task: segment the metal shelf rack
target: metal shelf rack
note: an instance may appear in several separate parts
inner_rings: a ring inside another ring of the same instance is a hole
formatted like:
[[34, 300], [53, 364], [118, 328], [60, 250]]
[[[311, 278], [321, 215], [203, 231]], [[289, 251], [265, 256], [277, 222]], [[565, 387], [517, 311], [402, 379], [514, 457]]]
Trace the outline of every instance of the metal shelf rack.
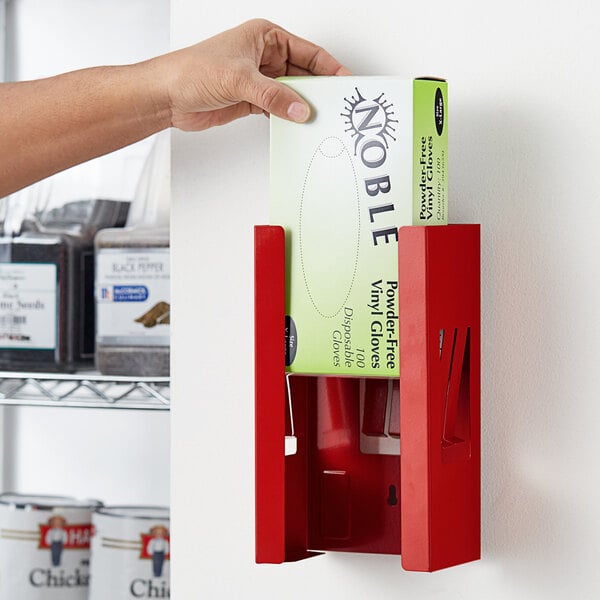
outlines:
[[64, 374], [0, 372], [0, 406], [28, 406], [124, 409], [170, 411], [170, 377], [139, 377], [107, 376], [92, 372], [85, 372], [73, 374]]

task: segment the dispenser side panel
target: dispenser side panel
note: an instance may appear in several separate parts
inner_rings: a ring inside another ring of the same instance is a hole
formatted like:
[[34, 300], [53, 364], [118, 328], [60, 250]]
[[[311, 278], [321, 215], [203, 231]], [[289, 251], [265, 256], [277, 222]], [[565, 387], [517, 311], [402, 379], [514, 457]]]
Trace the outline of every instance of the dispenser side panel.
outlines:
[[[311, 378], [299, 379], [290, 383], [291, 400], [287, 397], [285, 374], [285, 321], [284, 308], [285, 288], [285, 238], [283, 228], [276, 226], [256, 226], [255, 231], [255, 537], [255, 557], [257, 563], [279, 563], [299, 560], [313, 555], [307, 551], [307, 451], [306, 430], [308, 401], [314, 394]], [[293, 434], [297, 439], [297, 451], [286, 457], [285, 438]], [[296, 427], [292, 431], [292, 414]]]
[[445, 227], [405, 228], [400, 229], [400, 334], [401, 344], [400, 391], [401, 405], [402, 539], [403, 567], [408, 570], [431, 571], [478, 559], [480, 555], [480, 272], [479, 225], [454, 225]]
[[285, 413], [284, 293], [284, 233], [282, 228], [274, 226], [256, 226], [255, 231], [255, 540], [256, 563], [280, 563], [285, 561], [285, 470], [284, 459]]

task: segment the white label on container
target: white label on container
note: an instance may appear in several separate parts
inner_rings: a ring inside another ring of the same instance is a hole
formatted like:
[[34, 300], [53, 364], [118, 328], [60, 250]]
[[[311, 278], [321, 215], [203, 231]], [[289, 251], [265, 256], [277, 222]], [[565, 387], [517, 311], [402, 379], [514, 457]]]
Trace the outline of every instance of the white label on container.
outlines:
[[97, 255], [96, 264], [97, 341], [102, 344], [121, 346], [168, 346], [170, 342], [170, 256], [169, 248], [114, 249], [100, 249]]
[[91, 549], [91, 579], [89, 600], [104, 600], [136, 598], [170, 598], [170, 544], [169, 521], [164, 519], [138, 519], [100, 514], [96, 513], [93, 517], [94, 534]]
[[57, 266], [53, 264], [3, 263], [0, 267], [0, 348], [21, 349], [55, 349], [57, 336]]
[[78, 509], [60, 508], [51, 511], [14, 509], [8, 506], [0, 506], [0, 598], [26, 600], [88, 600], [90, 548], [92, 533], [90, 509]]

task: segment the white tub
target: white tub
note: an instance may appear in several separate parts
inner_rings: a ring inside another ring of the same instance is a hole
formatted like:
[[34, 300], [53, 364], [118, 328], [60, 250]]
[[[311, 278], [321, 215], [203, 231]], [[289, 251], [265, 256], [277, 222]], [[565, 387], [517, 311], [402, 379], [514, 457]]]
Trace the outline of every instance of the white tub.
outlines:
[[93, 515], [94, 534], [92, 540], [90, 600], [117, 600], [133, 598], [170, 598], [170, 574], [169, 509], [161, 507], [142, 507], [121, 506], [99, 508]]
[[80, 500], [66, 497], [13, 494], [1, 494], [0, 499], [0, 599], [17, 598], [21, 600], [87, 600], [90, 575], [89, 570], [92, 512], [102, 504], [94, 500]]

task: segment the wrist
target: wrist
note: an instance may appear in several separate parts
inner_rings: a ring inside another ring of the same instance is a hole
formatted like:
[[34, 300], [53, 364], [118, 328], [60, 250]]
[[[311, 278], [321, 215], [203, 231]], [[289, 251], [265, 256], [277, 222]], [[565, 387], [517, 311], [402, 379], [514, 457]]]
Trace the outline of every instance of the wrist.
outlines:
[[167, 79], [161, 68], [159, 57], [129, 66], [135, 71], [130, 74], [132, 81], [140, 83], [137, 89], [136, 109], [141, 119], [148, 120], [157, 131], [172, 127], [172, 111]]

